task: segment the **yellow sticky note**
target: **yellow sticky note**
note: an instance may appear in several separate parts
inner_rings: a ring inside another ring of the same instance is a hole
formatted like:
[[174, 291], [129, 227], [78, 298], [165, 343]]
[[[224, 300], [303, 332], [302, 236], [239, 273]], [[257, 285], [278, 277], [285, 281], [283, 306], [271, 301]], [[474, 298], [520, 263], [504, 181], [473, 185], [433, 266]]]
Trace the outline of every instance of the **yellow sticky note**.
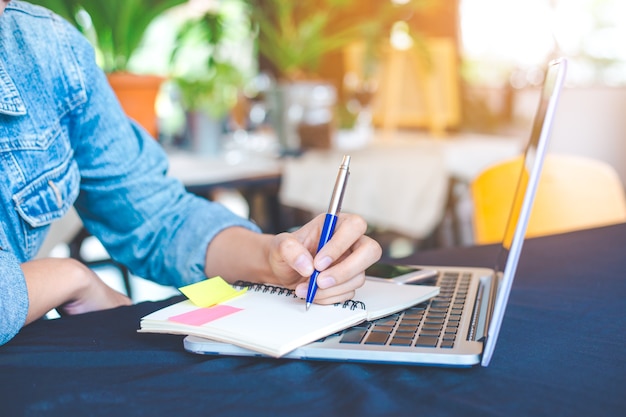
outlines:
[[178, 289], [195, 305], [201, 307], [209, 307], [235, 297], [244, 293], [247, 289], [247, 288], [237, 291], [222, 278], [218, 276], [196, 283], [181, 287]]

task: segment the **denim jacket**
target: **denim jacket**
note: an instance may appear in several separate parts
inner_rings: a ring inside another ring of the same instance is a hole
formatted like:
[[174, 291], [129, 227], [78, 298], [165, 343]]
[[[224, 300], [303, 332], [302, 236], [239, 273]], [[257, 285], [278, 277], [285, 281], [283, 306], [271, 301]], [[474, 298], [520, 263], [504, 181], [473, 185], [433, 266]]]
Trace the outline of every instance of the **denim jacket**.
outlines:
[[206, 248], [213, 237], [226, 227], [241, 226], [258, 231], [255, 225], [233, 214], [222, 206], [188, 194], [180, 182], [166, 175], [168, 164], [165, 154], [157, 142], [124, 114], [103, 73], [95, 63], [93, 50], [84, 37], [68, 23], [45, 9], [13, 0], [0, 17], [0, 188], [0, 345], [10, 340], [24, 324], [28, 308], [28, 294], [20, 264], [34, 257], [42, 243], [52, 222], [60, 218], [74, 205], [88, 230], [100, 240], [113, 258], [129, 267], [132, 273], [168, 285], [183, 285], [203, 279]]

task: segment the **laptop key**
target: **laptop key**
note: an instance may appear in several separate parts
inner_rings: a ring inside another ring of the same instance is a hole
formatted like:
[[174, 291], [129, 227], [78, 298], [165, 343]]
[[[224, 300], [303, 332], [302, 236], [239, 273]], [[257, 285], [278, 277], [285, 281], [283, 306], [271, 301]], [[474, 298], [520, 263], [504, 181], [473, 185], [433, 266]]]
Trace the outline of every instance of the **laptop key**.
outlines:
[[400, 321], [400, 326], [412, 326], [416, 327], [419, 325], [420, 321], [419, 319], [405, 318]]
[[359, 344], [365, 335], [367, 331], [368, 330], [362, 329], [350, 329], [345, 332], [340, 341], [340, 343], [346, 343]]
[[413, 331], [417, 330], [419, 323], [405, 323], [403, 322], [398, 325], [398, 330], [407, 331]]
[[380, 332], [372, 331], [364, 342], [366, 344], [371, 344], [384, 345], [386, 342], [389, 335], [389, 333], [385, 332]]
[[420, 336], [431, 336], [436, 337], [439, 335], [440, 331], [438, 330], [432, 330], [424, 329], [420, 332]]
[[372, 329], [373, 332], [380, 332], [391, 333], [392, 329], [393, 331], [393, 326], [384, 325], [380, 325], [376, 324]]
[[409, 338], [399, 337], [396, 333], [396, 336], [392, 338], [392, 339], [389, 344], [391, 345], [398, 346], [410, 346], [413, 339]]
[[436, 347], [437, 345], [438, 339], [437, 337], [427, 336], [421, 336], [416, 340], [415, 347]]
[[406, 330], [402, 328], [398, 328], [398, 329], [395, 334], [395, 336], [405, 338], [411, 338], [414, 336], [415, 332], [415, 330]]

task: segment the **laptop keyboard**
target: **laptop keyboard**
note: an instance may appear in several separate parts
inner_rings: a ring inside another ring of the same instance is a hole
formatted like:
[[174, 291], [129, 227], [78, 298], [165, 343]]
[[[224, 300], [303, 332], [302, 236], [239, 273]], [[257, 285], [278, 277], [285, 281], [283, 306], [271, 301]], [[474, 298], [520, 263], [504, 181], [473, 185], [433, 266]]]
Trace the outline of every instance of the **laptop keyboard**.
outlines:
[[340, 333], [341, 337], [340, 343], [375, 345], [406, 346], [424, 348], [453, 348], [459, 332], [459, 326], [463, 309], [465, 305], [470, 283], [470, 274], [447, 272], [440, 275], [433, 284], [440, 287], [439, 295], [426, 302], [419, 304], [401, 312], [369, 322], [365, 322], [350, 328]]

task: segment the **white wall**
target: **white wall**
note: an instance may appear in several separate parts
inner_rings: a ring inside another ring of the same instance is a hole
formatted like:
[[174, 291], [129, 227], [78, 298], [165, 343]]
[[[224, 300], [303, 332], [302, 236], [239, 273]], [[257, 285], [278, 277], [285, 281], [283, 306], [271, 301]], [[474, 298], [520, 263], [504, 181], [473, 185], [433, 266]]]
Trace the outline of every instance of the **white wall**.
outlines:
[[[550, 152], [583, 155], [597, 158], [608, 162], [617, 170], [622, 182], [626, 187], [626, 87], [618, 88], [601, 87], [589, 88], [566, 88], [562, 92], [553, 129], [553, 134], [550, 148]], [[538, 100], [538, 91], [528, 91], [518, 92], [515, 100], [516, 116], [526, 120], [530, 119], [534, 113]]]

